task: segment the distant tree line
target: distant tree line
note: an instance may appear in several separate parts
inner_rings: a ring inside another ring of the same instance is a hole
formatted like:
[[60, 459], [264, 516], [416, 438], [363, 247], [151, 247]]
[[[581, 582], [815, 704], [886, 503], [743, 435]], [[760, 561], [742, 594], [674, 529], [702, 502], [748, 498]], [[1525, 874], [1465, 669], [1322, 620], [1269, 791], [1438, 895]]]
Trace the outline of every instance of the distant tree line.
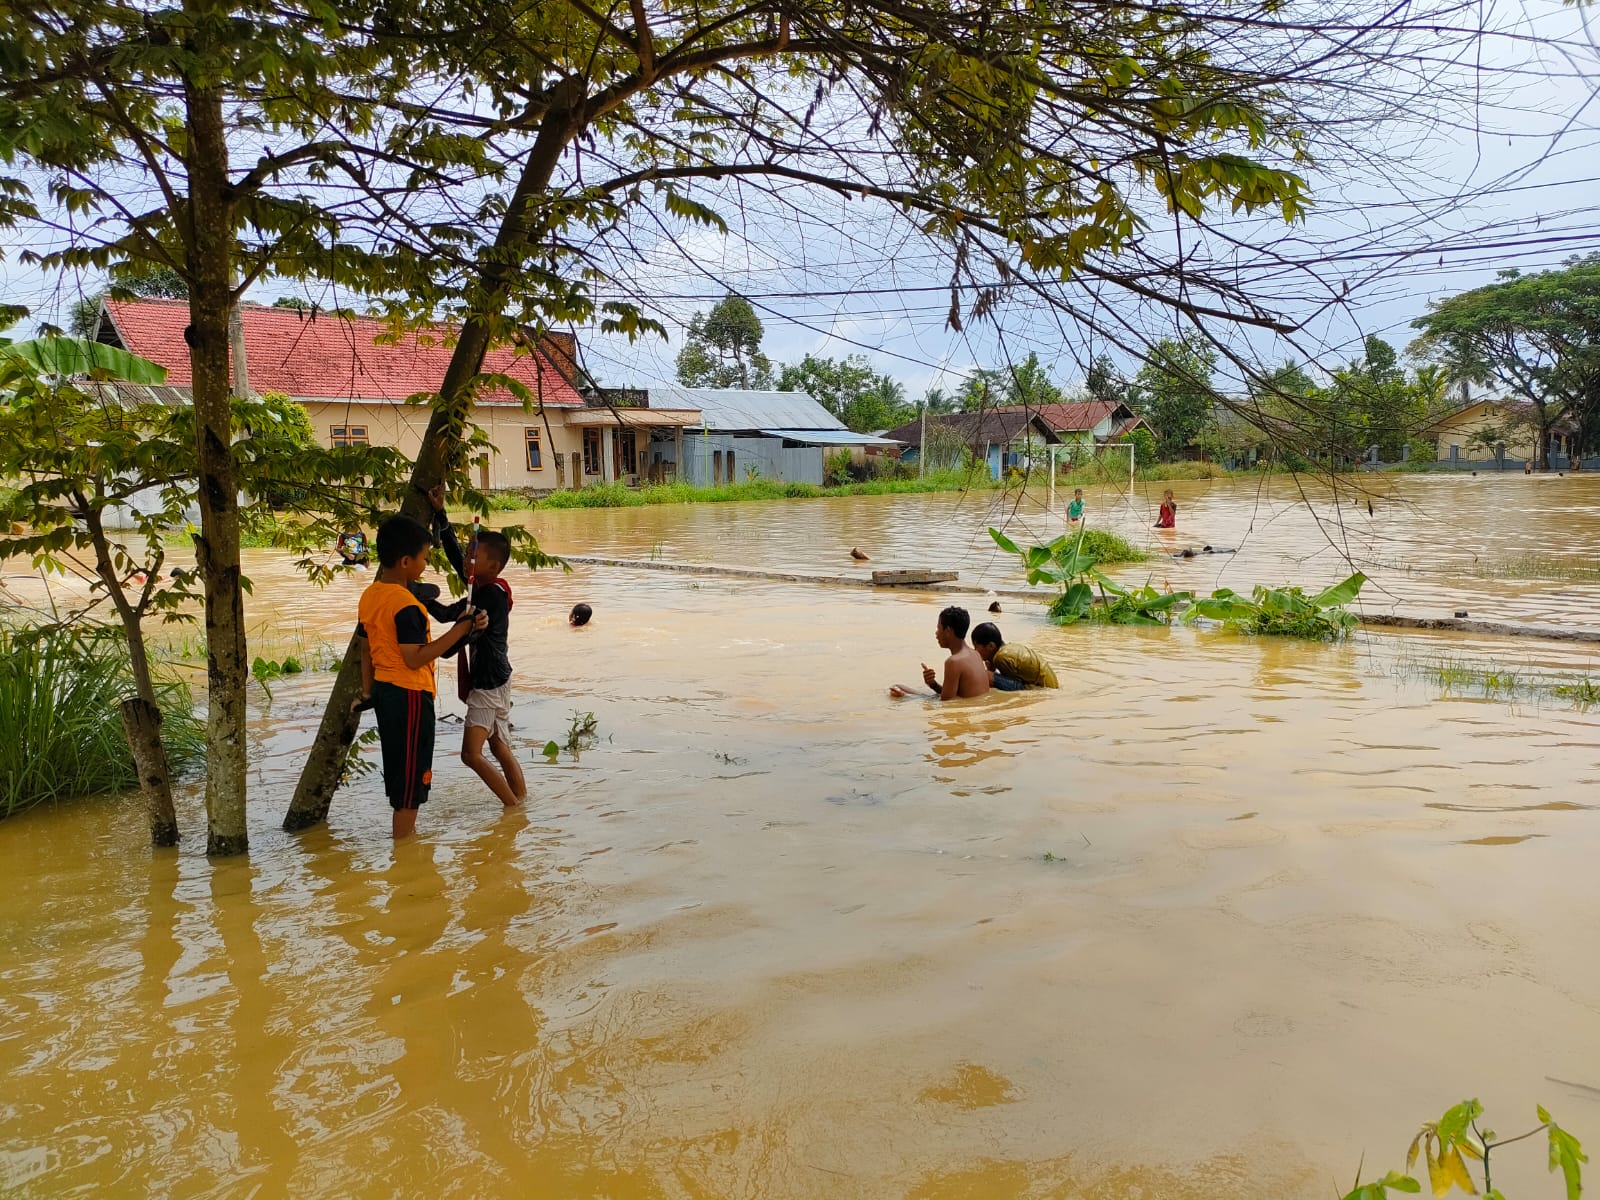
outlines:
[[1540, 467], [1547, 467], [1552, 431], [1562, 421], [1570, 422], [1579, 451], [1600, 449], [1600, 253], [1529, 275], [1508, 269], [1492, 284], [1436, 301], [1412, 325], [1419, 335], [1407, 349], [1408, 365], [1391, 343], [1376, 335], [1365, 338], [1360, 356], [1327, 370], [1294, 361], [1245, 372], [1251, 382], [1225, 403], [1217, 377], [1220, 352], [1199, 333], [1154, 342], [1133, 378], [1124, 377], [1110, 356], [1098, 356], [1070, 395], [1033, 352], [1010, 367], [974, 369], [956, 389], [930, 388], [919, 403], [908, 399], [902, 385], [858, 354], [839, 359], [807, 354], [798, 363], [773, 364], [760, 350], [764, 327], [747, 300], [731, 295], [692, 320], [677, 365], [679, 381], [690, 386], [766, 388], [806, 391], [855, 431], [889, 428], [914, 419], [922, 408], [935, 415], [1011, 405], [1037, 406], [1074, 399], [1128, 403], [1154, 430], [1153, 446], [1141, 449], [1141, 457], [1170, 461], [1200, 455], [1226, 459], [1262, 449], [1287, 460], [1335, 466], [1365, 458], [1375, 446], [1380, 462], [1432, 458], [1435, 446], [1424, 434], [1439, 417], [1462, 405], [1474, 385], [1511, 404], [1501, 421], [1487, 424], [1478, 439], [1484, 446], [1512, 439], [1524, 425], [1532, 432]]

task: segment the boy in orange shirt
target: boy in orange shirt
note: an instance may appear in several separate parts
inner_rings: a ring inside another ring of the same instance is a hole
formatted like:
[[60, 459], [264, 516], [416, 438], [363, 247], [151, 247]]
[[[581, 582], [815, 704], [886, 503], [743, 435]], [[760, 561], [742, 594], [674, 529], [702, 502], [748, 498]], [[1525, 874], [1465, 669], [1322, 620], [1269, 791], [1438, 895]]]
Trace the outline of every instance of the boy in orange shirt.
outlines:
[[432, 540], [429, 530], [409, 518], [398, 515], [383, 522], [377, 530], [376, 549], [382, 569], [360, 598], [358, 635], [361, 639], [363, 693], [361, 706], [374, 708], [380, 737], [385, 787], [393, 812], [392, 831], [398, 841], [414, 832], [418, 807], [427, 800], [431, 783], [434, 734], [435, 659], [454, 651], [467, 635], [487, 625], [487, 615], [467, 607], [460, 618], [439, 638], [431, 641], [426, 609], [407, 587], [426, 572]]

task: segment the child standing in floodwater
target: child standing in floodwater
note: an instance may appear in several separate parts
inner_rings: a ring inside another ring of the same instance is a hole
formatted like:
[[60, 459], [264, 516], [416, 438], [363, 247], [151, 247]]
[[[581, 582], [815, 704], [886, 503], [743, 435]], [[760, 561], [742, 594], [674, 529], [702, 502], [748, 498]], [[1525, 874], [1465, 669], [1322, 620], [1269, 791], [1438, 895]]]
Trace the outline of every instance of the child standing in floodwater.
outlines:
[[[923, 682], [941, 700], [982, 696], [990, 690], [990, 678], [987, 666], [975, 650], [966, 644], [965, 637], [970, 624], [970, 617], [966, 610], [958, 606], [949, 606], [940, 612], [936, 625], [936, 641], [950, 653], [944, 665], [944, 678], [940, 682], [933, 668], [923, 663]], [[898, 698], [921, 694], [918, 689], [903, 684], [890, 687], [890, 694]]]
[[433, 540], [429, 530], [410, 518], [396, 515], [377, 529], [376, 544], [381, 570], [359, 599], [357, 634], [361, 651], [363, 694], [359, 707], [374, 708], [380, 737], [385, 788], [393, 812], [392, 833], [398, 841], [414, 832], [418, 808], [427, 801], [431, 785], [434, 739], [435, 659], [454, 651], [471, 631], [487, 627], [488, 615], [467, 608], [442, 636], [431, 640], [426, 610], [408, 586], [425, 573]]
[[1082, 520], [1084, 509], [1083, 489], [1075, 488], [1073, 498], [1068, 507], [1068, 521], [1075, 523]]
[[1163, 494], [1163, 498], [1160, 508], [1157, 521], [1154, 527], [1158, 529], [1175, 529], [1177, 507], [1172, 489], [1166, 489]]

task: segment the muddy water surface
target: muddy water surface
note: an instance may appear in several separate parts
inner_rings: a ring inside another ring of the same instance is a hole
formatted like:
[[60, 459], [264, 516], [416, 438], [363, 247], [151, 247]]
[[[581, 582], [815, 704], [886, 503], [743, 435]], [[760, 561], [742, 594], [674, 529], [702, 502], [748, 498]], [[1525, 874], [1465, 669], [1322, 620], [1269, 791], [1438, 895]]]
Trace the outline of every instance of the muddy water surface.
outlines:
[[[1600, 908], [1594, 717], [1576, 710], [1450, 694], [1408, 661], [1466, 656], [1596, 675], [1590, 653], [1531, 642], [1365, 637], [1337, 649], [1182, 630], [1056, 629], [1009, 599], [1001, 628], [1055, 660], [1064, 688], [947, 705], [888, 701], [883, 686], [931, 660], [938, 598], [581, 569], [570, 575], [512, 573], [517, 737], [526, 760], [582, 710], [599, 718], [599, 744], [552, 767], [530, 761], [531, 804], [509, 815], [449, 754], [460, 726], [441, 724], [437, 787], [412, 843], [392, 847], [381, 789], [370, 775], [340, 793], [328, 827], [293, 837], [276, 830], [329, 677], [291, 679], [259, 703], [250, 861], [207, 864], [197, 795], [187, 795], [183, 849], [152, 855], [130, 804], [98, 800], [33, 811], [0, 826], [0, 1191], [8, 1195], [763, 1197], [1324, 1197], [1357, 1166], [1398, 1166], [1416, 1122], [1475, 1094], [1509, 1132], [1542, 1101], [1578, 1132], [1600, 1138]], [[931, 556], [953, 540], [911, 541], [899, 501], [854, 502], [842, 517], [818, 506], [733, 506], [540, 515], [540, 534], [556, 549], [730, 560], [829, 566], [834, 538], [894, 557]], [[309, 590], [267, 552], [250, 553], [262, 643], [301, 648], [343, 638], [361, 581]], [[1503, 1186], [1546, 1195], [1540, 1152], [1509, 1150]], [[1519, 542], [1576, 554], [1580, 538], [1565, 524]], [[596, 605], [595, 625], [571, 632], [563, 613], [579, 598]], [[1185, 504], [1199, 532], [1208, 499]]]

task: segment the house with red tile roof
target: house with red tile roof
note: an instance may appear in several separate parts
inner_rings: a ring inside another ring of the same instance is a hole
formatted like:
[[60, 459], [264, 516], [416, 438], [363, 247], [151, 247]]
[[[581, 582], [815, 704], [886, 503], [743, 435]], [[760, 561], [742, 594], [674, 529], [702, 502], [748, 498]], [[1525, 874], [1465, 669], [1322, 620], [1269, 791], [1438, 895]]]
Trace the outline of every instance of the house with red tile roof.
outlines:
[[[1149, 428], [1146, 422], [1125, 403], [1093, 400], [1028, 406], [1001, 406], [993, 411], [1018, 413], [1029, 412], [1035, 414], [1053, 431], [1062, 445], [1087, 447], [1119, 441], [1139, 427]], [[1069, 451], [1062, 451], [1062, 458], [1068, 457]]]
[[[303, 405], [320, 440], [329, 445], [368, 444], [394, 447], [414, 459], [431, 413], [426, 403], [407, 403], [410, 398], [437, 391], [455, 345], [450, 328], [414, 331], [392, 341], [386, 324], [371, 318], [320, 311], [243, 304], [240, 310], [250, 390], [285, 394]], [[646, 394], [631, 395], [632, 407], [613, 407], [580, 391], [575, 338], [550, 334], [534, 350], [505, 346], [490, 351], [482, 370], [519, 381], [538, 401], [531, 410], [507, 389], [484, 389], [472, 407], [471, 420], [487, 434], [491, 448], [476, 461], [474, 484], [482, 489], [553, 490], [661, 473], [663, 463], [680, 461], [681, 429], [702, 424], [699, 411], [650, 409]], [[185, 397], [193, 380], [184, 332], [190, 320], [186, 300], [107, 300], [102, 307], [97, 337], [168, 368], [168, 388]]]

